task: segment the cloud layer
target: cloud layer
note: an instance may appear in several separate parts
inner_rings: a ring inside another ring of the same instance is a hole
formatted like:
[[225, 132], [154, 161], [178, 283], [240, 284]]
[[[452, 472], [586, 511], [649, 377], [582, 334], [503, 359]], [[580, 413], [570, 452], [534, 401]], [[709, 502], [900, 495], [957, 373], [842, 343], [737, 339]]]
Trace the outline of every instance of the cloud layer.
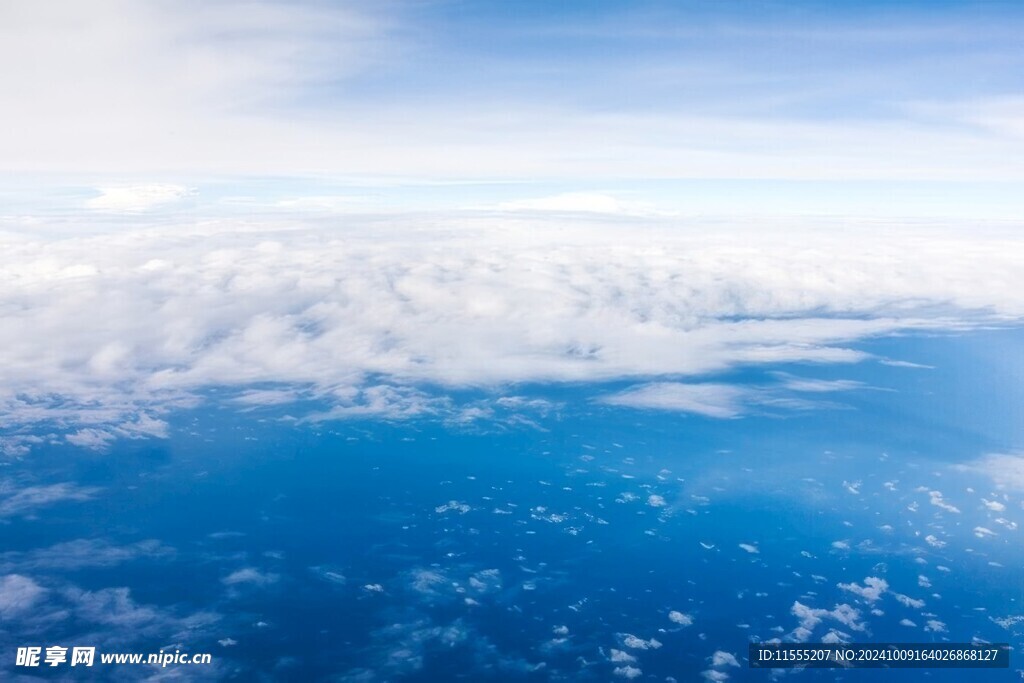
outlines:
[[[0, 304], [6, 321], [0, 332], [0, 405], [12, 424], [54, 419], [66, 424], [115, 423], [114, 433], [77, 432], [80, 441], [99, 442], [118, 436], [161, 435], [167, 426], [146, 411], [148, 407], [188, 404], [200, 390], [214, 386], [238, 387], [241, 404], [289, 402], [295, 388], [337, 406], [372, 416], [399, 407], [411, 415], [431, 408], [423, 387], [490, 387], [523, 382], [594, 381], [701, 374], [745, 364], [781, 362], [854, 362], [865, 356], [848, 345], [863, 337], [907, 329], [955, 328], [973, 320], [1016, 320], [1024, 313], [1023, 241], [1005, 234], [911, 228], [888, 232], [867, 228], [854, 232], [795, 227], [761, 231], [748, 226], [548, 217], [421, 215], [356, 219], [326, 226], [298, 218], [288, 223], [246, 223], [236, 220], [125, 230], [82, 238], [38, 239], [25, 232], [0, 236]], [[631, 402], [699, 402], [717, 415], [734, 412], [736, 396], [709, 385], [715, 396], [693, 397], [665, 384], [670, 395], [648, 388]], [[290, 389], [267, 391], [279, 383]]]

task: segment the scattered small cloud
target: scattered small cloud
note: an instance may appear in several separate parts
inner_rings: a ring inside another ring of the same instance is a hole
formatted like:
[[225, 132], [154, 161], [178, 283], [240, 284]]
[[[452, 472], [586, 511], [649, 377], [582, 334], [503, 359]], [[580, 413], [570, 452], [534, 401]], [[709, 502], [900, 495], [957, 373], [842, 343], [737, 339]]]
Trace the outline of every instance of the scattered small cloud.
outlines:
[[668, 616], [669, 620], [678, 625], [686, 627], [693, 624], [693, 617], [687, 614], [679, 611], [674, 610], [669, 612]]
[[222, 583], [228, 586], [246, 585], [259, 586], [266, 586], [277, 582], [280, 577], [276, 574], [263, 572], [255, 568], [247, 567], [233, 572], [222, 579]]
[[662, 643], [654, 638], [646, 640], [631, 634], [618, 634], [621, 644], [627, 648], [644, 650], [653, 649], [658, 649], [662, 647]]
[[839, 583], [838, 587], [843, 590], [854, 593], [862, 598], [869, 603], [877, 601], [888, 589], [889, 585], [887, 581], [878, 577], [868, 577], [864, 579], [863, 586], [857, 583]]

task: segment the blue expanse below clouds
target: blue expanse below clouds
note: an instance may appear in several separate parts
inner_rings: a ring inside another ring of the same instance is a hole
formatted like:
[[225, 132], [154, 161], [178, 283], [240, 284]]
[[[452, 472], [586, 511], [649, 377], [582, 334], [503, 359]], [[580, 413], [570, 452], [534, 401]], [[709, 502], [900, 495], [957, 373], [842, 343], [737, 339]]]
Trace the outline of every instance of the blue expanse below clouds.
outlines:
[[[238, 409], [219, 388], [200, 407], [169, 412], [166, 439], [116, 440], [100, 453], [49, 440], [4, 465], [3, 645], [94, 644], [107, 651], [182, 650], [214, 653], [214, 668], [198, 672], [179, 667], [166, 674], [189, 679], [329, 681], [411, 680], [767, 680], [771, 673], [746, 669], [745, 648], [750, 640], [879, 642], [1008, 641], [1014, 646], [1010, 670], [975, 673], [979, 680], [1016, 680], [1023, 619], [1020, 542], [1024, 459], [1010, 450], [1020, 442], [1019, 328], [966, 333], [885, 337], [857, 345], [875, 360], [837, 367], [785, 362], [703, 377], [697, 383], [752, 389], [772, 397], [730, 418], [610, 404], [601, 397], [625, 395], [631, 384], [524, 385], [502, 398], [475, 390], [456, 393], [460, 404], [496, 407], [488, 416], [456, 423], [428, 416], [399, 421], [366, 419], [297, 423], [294, 405]], [[964, 680], [962, 671], [811, 671], [795, 674], [810, 680], [869, 680], [884, 674], [906, 680]], [[82, 680], [133, 680], [142, 672], [107, 667], [82, 674]], [[30, 673], [44, 679], [67, 674], [42, 668]], [[7, 676], [24, 675], [6, 662]]]

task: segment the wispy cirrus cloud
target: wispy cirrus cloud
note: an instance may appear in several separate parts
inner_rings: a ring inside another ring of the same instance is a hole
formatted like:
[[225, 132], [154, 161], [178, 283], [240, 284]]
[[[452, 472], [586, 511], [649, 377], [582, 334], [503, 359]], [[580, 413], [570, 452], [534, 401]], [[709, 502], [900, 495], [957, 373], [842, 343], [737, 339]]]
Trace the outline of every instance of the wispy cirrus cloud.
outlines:
[[731, 385], [707, 383], [700, 384], [664, 383], [653, 383], [621, 392], [604, 398], [601, 402], [612, 405], [692, 413], [717, 418], [729, 418], [736, 417], [744, 410], [743, 399], [746, 393], [744, 389]]
[[19, 486], [14, 482], [7, 480], [0, 482], [0, 520], [9, 517], [30, 515], [41, 508], [67, 501], [73, 501], [80, 502], [92, 499], [100, 489], [96, 487], [83, 487], [71, 482], [64, 482], [46, 485]]

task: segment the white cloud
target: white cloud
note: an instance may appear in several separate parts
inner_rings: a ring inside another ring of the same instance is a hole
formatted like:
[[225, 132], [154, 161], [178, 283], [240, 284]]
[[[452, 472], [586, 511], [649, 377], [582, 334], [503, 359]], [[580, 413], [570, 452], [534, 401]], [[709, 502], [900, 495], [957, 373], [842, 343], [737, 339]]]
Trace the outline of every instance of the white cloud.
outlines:
[[281, 578], [276, 574], [262, 572], [255, 568], [247, 567], [235, 571], [222, 579], [222, 583], [228, 586], [242, 585], [245, 584], [257, 586], [263, 586], [275, 583]]
[[946, 501], [941, 491], [934, 490], [929, 492], [929, 500], [930, 504], [946, 511], [959, 514], [960, 510], [955, 506]]
[[875, 602], [888, 590], [889, 586], [888, 582], [881, 578], [877, 577], [868, 577], [864, 579], [864, 585], [862, 586], [856, 583], [848, 583], [850, 584], [838, 583], [840, 589], [854, 593], [858, 595], [868, 602]]
[[247, 406], [275, 406], [288, 404], [299, 400], [302, 396], [300, 393], [293, 390], [283, 389], [255, 389], [244, 391], [231, 400], [239, 404]]
[[642, 670], [636, 667], [627, 665], [622, 667], [616, 667], [613, 671], [614, 675], [631, 680], [640, 677], [642, 674]]
[[885, 359], [880, 359], [878, 362], [883, 365], [894, 367], [917, 369], [934, 369], [934, 366], [901, 360]]
[[164, 184], [147, 184], [98, 188], [101, 194], [85, 202], [87, 208], [100, 211], [113, 212], [140, 212], [177, 201], [187, 196], [190, 192], [189, 188], [180, 185]]
[[10, 481], [1, 481], [0, 486], [0, 519], [11, 516], [32, 514], [39, 508], [66, 501], [83, 501], [90, 500], [100, 490], [95, 487], [84, 487], [68, 482], [47, 485], [20, 487]]
[[654, 638], [647, 640], [643, 639], [631, 634], [618, 634], [623, 645], [628, 648], [645, 650], [652, 649], [657, 649], [662, 647], [662, 643]]
[[671, 621], [682, 626], [689, 626], [693, 624], [693, 619], [690, 615], [674, 610], [669, 612], [668, 618]]
[[966, 464], [955, 466], [961, 471], [976, 472], [990, 477], [997, 489], [1008, 489], [1016, 491], [1024, 491], [1024, 456], [1017, 454], [989, 454]]
[[714, 667], [730, 666], [739, 667], [740, 665], [734, 654], [719, 650], [714, 653], [711, 658], [711, 666]]
[[426, 569], [419, 569], [411, 572], [410, 583], [412, 589], [418, 593], [429, 596], [436, 595], [439, 590], [444, 587], [447, 582], [446, 576], [442, 573], [438, 571]]
[[453, 500], [442, 505], [435, 507], [435, 512], [439, 514], [443, 514], [447, 512], [455, 512], [461, 514], [466, 514], [471, 510], [470, 505]]
[[115, 438], [109, 431], [100, 429], [87, 428], [81, 429], [74, 433], [67, 436], [66, 440], [73, 445], [94, 450], [104, 450]]
[[72, 570], [87, 567], [111, 567], [141, 558], [156, 559], [164, 559], [174, 556], [175, 550], [155, 540], [147, 540], [128, 545], [116, 545], [101, 539], [78, 539], [47, 547], [24, 552], [12, 551], [0, 553], [0, 571], [32, 571], [42, 569]]
[[[798, 226], [767, 230], [745, 225], [716, 225], [714, 231], [680, 230], [657, 220], [565, 223], [554, 217], [466, 218], [443, 216], [367, 219], [325, 228], [295, 220], [246, 224], [236, 220], [213, 220], [52, 239], [29, 233], [0, 234], [0, 305], [11, 324], [0, 327], [0, 407], [13, 423], [53, 421], [72, 426], [71, 441], [98, 448], [113, 437], [167, 433], [158, 408], [193, 404], [205, 388], [227, 385], [246, 406], [286, 401], [292, 395], [326, 405], [319, 419], [374, 417], [394, 419], [451, 412], [453, 404], [423, 387], [492, 386], [522, 382], [595, 381], [673, 377], [604, 397], [609, 403], [683, 410], [721, 418], [737, 415], [751, 398], [730, 384], [679, 380], [747, 364], [782, 362], [843, 363], [868, 357], [848, 347], [859, 339], [904, 329], [955, 328], [965, 323], [956, 312], [989, 308], [1003, 320], [1024, 314], [1024, 278], [1017, 262], [1023, 243], [1004, 235], [901, 232], [817, 232]], [[888, 267], [907, 253], [916, 254], [899, 272]]]
[[119, 438], [139, 439], [152, 438], [167, 438], [169, 426], [165, 421], [140, 413], [132, 419], [107, 428], [84, 428], [66, 436], [66, 440], [73, 445], [94, 450], [104, 450], [114, 441]]
[[498, 204], [497, 209], [508, 211], [528, 211], [551, 212], [617, 214], [641, 214], [650, 212], [634, 202], [626, 202], [606, 194], [591, 192], [572, 192], [546, 197], [511, 201]]
[[46, 594], [46, 590], [29, 577], [17, 574], [10, 574], [0, 578], [0, 614], [5, 620], [27, 612]]
[[791, 614], [798, 618], [801, 625], [790, 634], [791, 639], [801, 642], [808, 640], [817, 626], [825, 619], [833, 620], [855, 631], [861, 632], [866, 630], [866, 625], [860, 619], [860, 611], [847, 604], [838, 604], [831, 610], [809, 607], [796, 600], [791, 608]]
[[893, 592], [893, 597], [904, 606], [915, 609], [919, 609], [924, 607], [925, 603], [923, 600], [915, 599], [903, 594]]
[[835, 629], [830, 629], [827, 633], [822, 636], [821, 641], [822, 643], [831, 644], [844, 643], [849, 642], [851, 635]]
[[782, 381], [782, 386], [790, 391], [813, 393], [823, 393], [855, 390], [866, 386], [862, 382], [851, 380], [826, 380], [797, 377], [783, 373], [776, 374]]
[[96, 623], [134, 628], [161, 621], [161, 615], [155, 607], [137, 604], [132, 598], [128, 588], [123, 587], [89, 591], [71, 587], [64, 591], [66, 597], [74, 603], [79, 616]]
[[740, 399], [745, 393], [741, 388], [720, 384], [709, 384], [656, 383], [644, 385], [602, 398], [602, 402], [612, 405], [695, 413], [709, 417], [722, 418], [736, 417], [741, 411]]

